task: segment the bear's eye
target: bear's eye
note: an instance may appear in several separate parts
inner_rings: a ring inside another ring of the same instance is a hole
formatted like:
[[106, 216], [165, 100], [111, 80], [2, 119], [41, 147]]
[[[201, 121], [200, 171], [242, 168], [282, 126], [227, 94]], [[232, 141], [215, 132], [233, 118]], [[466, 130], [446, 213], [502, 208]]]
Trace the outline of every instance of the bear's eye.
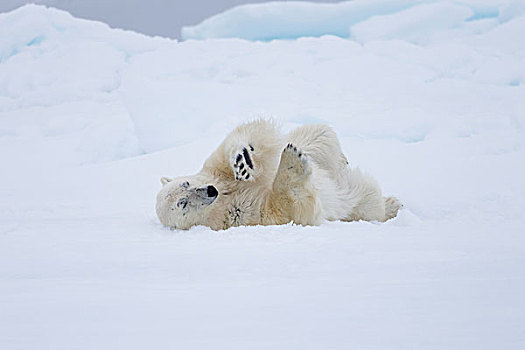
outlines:
[[189, 183], [190, 182], [186, 181], [182, 183], [181, 184], [180, 186], [184, 188], [188, 188], [189, 187]]
[[188, 199], [186, 198], [182, 198], [184, 199], [180, 199], [177, 204], [177, 207], [182, 207], [183, 210], [187, 205], [188, 203]]

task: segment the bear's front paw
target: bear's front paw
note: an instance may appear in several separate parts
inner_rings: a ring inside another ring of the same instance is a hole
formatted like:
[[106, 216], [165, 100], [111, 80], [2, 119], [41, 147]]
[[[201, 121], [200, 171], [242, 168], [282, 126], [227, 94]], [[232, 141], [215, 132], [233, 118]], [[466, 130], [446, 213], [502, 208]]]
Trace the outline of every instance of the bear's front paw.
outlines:
[[232, 161], [232, 167], [234, 171], [234, 175], [236, 180], [247, 181], [254, 181], [254, 168], [252, 152], [254, 151], [254, 148], [250, 145], [247, 147], [243, 147], [234, 157]]
[[292, 172], [298, 175], [308, 175], [311, 171], [308, 162], [307, 157], [302, 151], [292, 144], [288, 144], [282, 153], [280, 166], [282, 170], [285, 170], [289, 172]]

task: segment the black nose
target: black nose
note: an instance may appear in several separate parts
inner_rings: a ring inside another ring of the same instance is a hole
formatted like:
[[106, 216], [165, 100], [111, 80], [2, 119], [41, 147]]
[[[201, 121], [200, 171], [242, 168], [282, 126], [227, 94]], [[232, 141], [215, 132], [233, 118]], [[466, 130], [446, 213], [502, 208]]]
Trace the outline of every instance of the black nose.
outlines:
[[218, 191], [217, 190], [214, 186], [210, 185], [207, 188], [207, 196], [210, 197], [216, 197], [218, 195]]

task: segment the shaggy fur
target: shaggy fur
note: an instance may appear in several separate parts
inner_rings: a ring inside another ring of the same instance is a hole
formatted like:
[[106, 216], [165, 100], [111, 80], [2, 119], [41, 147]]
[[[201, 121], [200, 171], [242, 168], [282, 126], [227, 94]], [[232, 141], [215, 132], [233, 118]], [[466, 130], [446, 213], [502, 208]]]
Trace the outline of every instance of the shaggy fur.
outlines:
[[232, 226], [285, 224], [291, 222], [303, 225], [318, 225], [324, 220], [340, 220], [344, 221], [365, 220], [385, 221], [396, 216], [401, 206], [395, 197], [384, 198], [376, 181], [359, 170], [350, 168], [342, 152], [335, 132], [327, 125], [306, 125], [295, 130], [285, 137], [281, 136], [273, 123], [263, 120], [258, 120], [238, 127], [230, 133], [214, 153], [206, 160], [202, 169], [197, 174], [173, 179], [164, 177], [160, 180], [163, 186], [157, 197], [156, 212], [163, 225], [179, 229], [187, 229], [196, 225], [205, 225], [215, 230], [226, 229]]

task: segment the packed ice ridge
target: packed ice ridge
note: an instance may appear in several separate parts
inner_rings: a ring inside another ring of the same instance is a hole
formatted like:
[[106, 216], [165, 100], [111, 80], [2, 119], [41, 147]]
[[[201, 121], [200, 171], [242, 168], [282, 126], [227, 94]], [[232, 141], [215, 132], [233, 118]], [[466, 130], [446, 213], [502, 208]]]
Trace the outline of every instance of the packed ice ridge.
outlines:
[[[355, 0], [336, 3], [318, 3], [299, 1], [275, 2], [241, 5], [211, 17], [196, 25], [183, 27], [181, 34], [184, 39], [229, 38], [239, 38], [250, 40], [268, 41], [278, 39], [294, 39], [302, 37], [318, 37], [329, 35], [360, 40], [384, 38], [392, 39], [397, 37], [406, 38], [403, 33], [412, 35], [417, 25], [418, 32], [417, 39], [423, 41], [432, 37], [434, 32], [472, 26], [469, 22], [491, 19], [497, 22], [506, 21], [525, 12], [525, 5], [521, 0], [479, 1], [466, 0], [454, 1], [428, 0], [419, 1], [407, 0], [384, 1], [380, 0]], [[384, 31], [383, 36], [377, 36], [377, 30]], [[356, 25], [360, 30], [355, 30]]]

